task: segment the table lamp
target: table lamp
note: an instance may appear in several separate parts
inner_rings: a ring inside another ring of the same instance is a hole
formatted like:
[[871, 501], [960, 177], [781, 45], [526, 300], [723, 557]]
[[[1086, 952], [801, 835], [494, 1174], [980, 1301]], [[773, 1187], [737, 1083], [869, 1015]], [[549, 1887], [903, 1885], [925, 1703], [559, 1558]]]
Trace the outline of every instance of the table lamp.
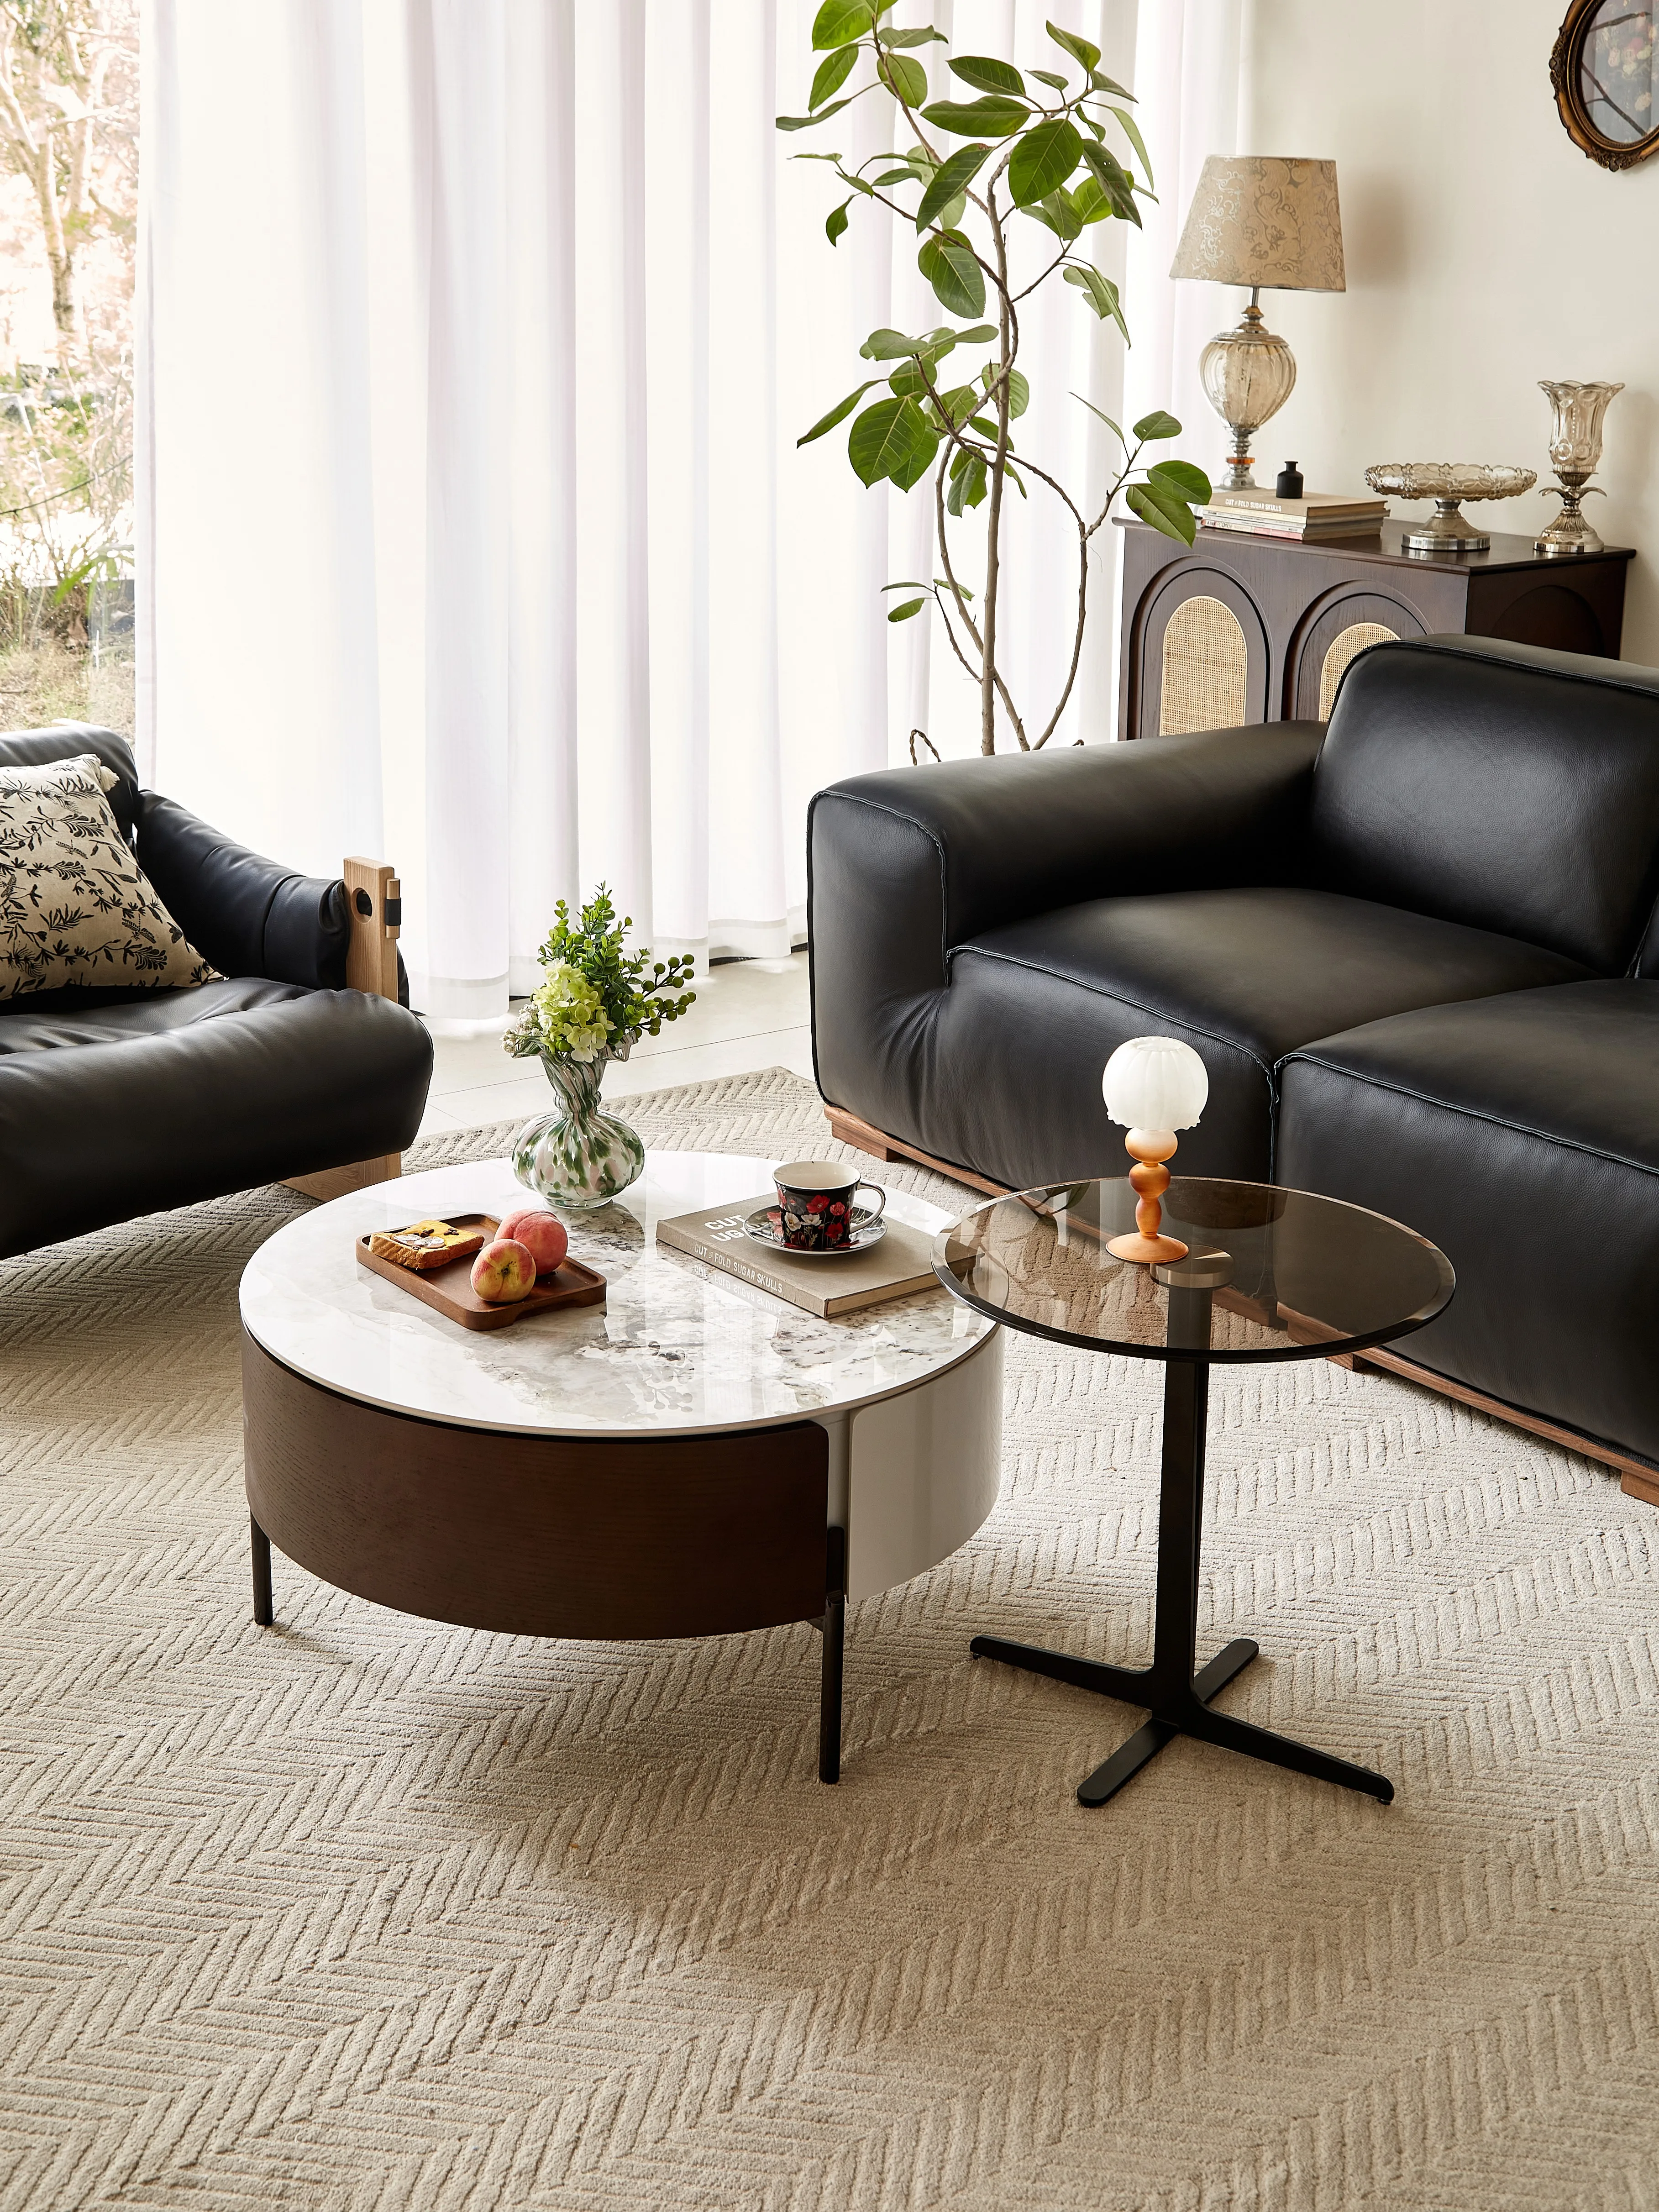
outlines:
[[1137, 1231], [1109, 1239], [1106, 1249], [1119, 1259], [1151, 1263], [1183, 1259], [1190, 1249], [1182, 1241], [1160, 1233], [1161, 1198], [1171, 1178], [1164, 1162], [1177, 1150], [1176, 1131], [1197, 1124], [1207, 1097], [1207, 1075], [1201, 1057], [1185, 1042], [1168, 1037], [1149, 1036], [1128, 1040], [1111, 1054], [1103, 1075], [1103, 1092], [1109, 1120], [1127, 1127], [1126, 1148], [1137, 1163], [1127, 1178], [1137, 1194]]
[[1239, 325], [1212, 338], [1200, 356], [1200, 377], [1207, 398], [1233, 434], [1224, 489], [1255, 488], [1250, 438], [1289, 398], [1296, 380], [1296, 362], [1286, 341], [1266, 330], [1257, 301], [1261, 288], [1342, 291], [1346, 289], [1335, 168], [1334, 161], [1262, 156], [1206, 158], [1170, 270], [1170, 276], [1248, 286], [1251, 298]]

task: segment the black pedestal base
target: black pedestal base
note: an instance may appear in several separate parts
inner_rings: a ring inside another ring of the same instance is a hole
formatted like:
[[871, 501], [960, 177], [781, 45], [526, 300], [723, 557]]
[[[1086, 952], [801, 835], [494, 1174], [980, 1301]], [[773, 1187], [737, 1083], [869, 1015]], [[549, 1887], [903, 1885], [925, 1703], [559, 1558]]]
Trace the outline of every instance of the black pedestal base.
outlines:
[[1177, 1735], [1184, 1734], [1306, 1775], [1359, 1790], [1386, 1804], [1393, 1799], [1394, 1787], [1386, 1777], [1239, 1720], [1208, 1710], [1209, 1701], [1259, 1654], [1259, 1646], [1249, 1638], [1236, 1639], [1191, 1679], [1185, 1695], [1158, 1696], [1153, 1685], [1157, 1668], [1132, 1671], [993, 1637], [974, 1638], [971, 1652], [1133, 1705], [1152, 1707], [1152, 1717], [1079, 1786], [1078, 1802], [1090, 1807], [1104, 1804]]
[[[1087, 1807], [1106, 1802], [1177, 1735], [1185, 1735], [1390, 1802], [1395, 1790], [1386, 1777], [1210, 1709], [1210, 1700], [1259, 1654], [1259, 1646], [1249, 1638], [1237, 1639], [1195, 1673], [1195, 1644], [1209, 1361], [1198, 1353], [1166, 1364], [1154, 1650], [1150, 1668], [1127, 1669], [988, 1635], [973, 1638], [971, 1652], [1149, 1711], [1151, 1717], [1078, 1788], [1078, 1799]], [[1171, 1293], [1171, 1328], [1179, 1322], [1193, 1330], [1182, 1341], [1208, 1345], [1208, 1292]], [[1176, 1297], [1203, 1300], [1202, 1310], [1178, 1314]]]

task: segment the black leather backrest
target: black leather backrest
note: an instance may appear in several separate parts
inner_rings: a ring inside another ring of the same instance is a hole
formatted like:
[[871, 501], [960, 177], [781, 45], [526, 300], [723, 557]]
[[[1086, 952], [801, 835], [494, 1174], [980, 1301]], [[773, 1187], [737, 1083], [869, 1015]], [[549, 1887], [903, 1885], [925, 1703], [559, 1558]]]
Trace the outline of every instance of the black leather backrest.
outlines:
[[1376, 645], [1358, 656], [1346, 672], [1314, 775], [1309, 879], [1333, 890], [1497, 932], [1556, 951], [1607, 975], [1623, 974], [1635, 955], [1659, 893], [1659, 670], [1491, 640], [1443, 637]]
[[137, 805], [137, 775], [135, 760], [127, 741], [113, 732], [96, 726], [65, 723], [42, 729], [0, 734], [0, 767], [34, 766], [91, 753], [116, 773], [119, 781], [106, 796], [125, 836], [132, 837]]

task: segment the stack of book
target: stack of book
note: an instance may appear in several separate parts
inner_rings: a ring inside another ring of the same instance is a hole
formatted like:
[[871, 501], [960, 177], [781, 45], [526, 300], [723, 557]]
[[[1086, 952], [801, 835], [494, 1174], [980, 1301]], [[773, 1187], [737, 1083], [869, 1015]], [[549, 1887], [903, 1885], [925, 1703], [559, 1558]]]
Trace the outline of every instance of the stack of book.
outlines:
[[1268, 491], [1248, 489], [1216, 489], [1208, 503], [1193, 509], [1197, 521], [1206, 528], [1304, 540], [1351, 537], [1375, 532], [1389, 514], [1386, 502], [1379, 498], [1310, 493], [1298, 499], [1281, 498]]

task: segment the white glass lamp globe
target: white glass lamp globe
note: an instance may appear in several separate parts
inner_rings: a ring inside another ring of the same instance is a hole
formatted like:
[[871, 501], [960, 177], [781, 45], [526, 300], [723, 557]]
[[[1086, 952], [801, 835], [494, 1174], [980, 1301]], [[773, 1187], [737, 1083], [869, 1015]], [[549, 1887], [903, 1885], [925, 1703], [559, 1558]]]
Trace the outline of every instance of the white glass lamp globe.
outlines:
[[1208, 1082], [1205, 1065], [1197, 1052], [1183, 1042], [1168, 1037], [1148, 1036], [1131, 1039], [1118, 1048], [1108, 1060], [1103, 1078], [1103, 1092], [1109, 1116], [1114, 1122], [1137, 1130], [1172, 1133], [1197, 1124], [1207, 1099]]
[[1197, 1124], [1207, 1098], [1207, 1074], [1201, 1058], [1191, 1047], [1175, 1038], [1151, 1036], [1128, 1040], [1112, 1054], [1103, 1074], [1103, 1093], [1109, 1117], [1127, 1128], [1126, 1148], [1136, 1163], [1128, 1178], [1137, 1197], [1137, 1231], [1107, 1240], [1107, 1249], [1121, 1260], [1147, 1263], [1169, 1262], [1187, 1256], [1188, 1246], [1161, 1231], [1161, 1199], [1171, 1179], [1164, 1162], [1177, 1150], [1176, 1131]]

